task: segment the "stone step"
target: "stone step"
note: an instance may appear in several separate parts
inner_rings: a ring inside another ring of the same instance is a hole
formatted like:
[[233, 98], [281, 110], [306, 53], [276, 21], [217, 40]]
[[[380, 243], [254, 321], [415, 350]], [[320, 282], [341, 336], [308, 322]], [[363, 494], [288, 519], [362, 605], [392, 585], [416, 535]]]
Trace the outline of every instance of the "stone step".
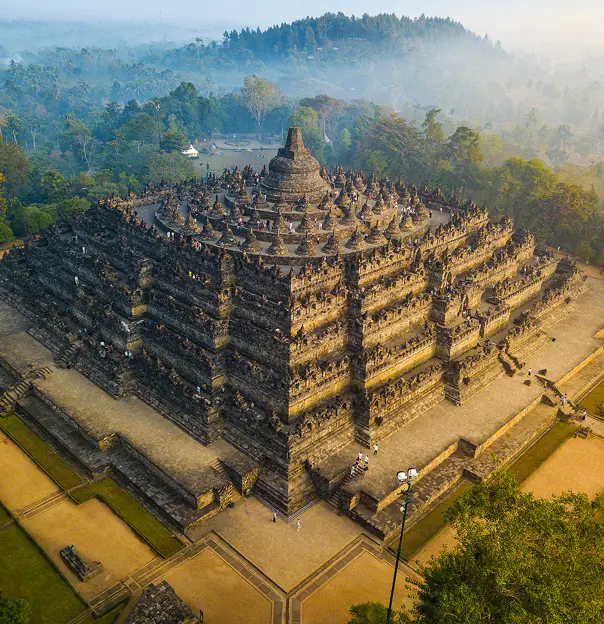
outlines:
[[341, 497], [341, 493], [343, 488], [353, 480], [364, 475], [364, 471], [363, 468], [355, 464], [354, 467], [354, 472], [348, 474], [338, 487], [335, 488], [331, 495], [327, 500], [331, 504], [337, 508], [339, 508]]
[[120, 444], [116, 444], [111, 447], [109, 454], [112, 467], [118, 473], [127, 481], [136, 492], [142, 494], [150, 503], [184, 530], [213, 513], [218, 504], [211, 504], [199, 510], [192, 508], [175, 489], [171, 488], [164, 480], [154, 474], [140, 461], [131, 454]]
[[99, 616], [107, 612], [113, 607], [129, 598], [132, 594], [128, 587], [121, 582], [110, 588], [89, 602], [91, 608], [96, 615]]
[[47, 405], [36, 396], [28, 396], [20, 402], [19, 415], [23, 420], [41, 432], [43, 438], [50, 439], [51, 445], [56, 447], [67, 455], [75, 460], [77, 464], [82, 466], [93, 476], [98, 476], [109, 470], [109, 463], [108, 459], [98, 446], [84, 436], [77, 427], [59, 416]]

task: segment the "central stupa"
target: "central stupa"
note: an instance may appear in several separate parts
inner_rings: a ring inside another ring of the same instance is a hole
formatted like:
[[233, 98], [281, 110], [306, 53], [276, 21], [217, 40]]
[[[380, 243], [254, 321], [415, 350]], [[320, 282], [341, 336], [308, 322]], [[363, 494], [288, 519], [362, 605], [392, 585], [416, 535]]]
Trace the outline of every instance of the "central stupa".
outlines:
[[278, 155], [271, 160], [269, 167], [269, 173], [260, 185], [269, 202], [283, 201], [293, 203], [305, 195], [311, 203], [318, 203], [329, 189], [327, 182], [320, 176], [320, 167], [318, 162], [304, 145], [301, 130], [297, 127], [291, 127], [289, 131], [285, 146], [278, 151]]

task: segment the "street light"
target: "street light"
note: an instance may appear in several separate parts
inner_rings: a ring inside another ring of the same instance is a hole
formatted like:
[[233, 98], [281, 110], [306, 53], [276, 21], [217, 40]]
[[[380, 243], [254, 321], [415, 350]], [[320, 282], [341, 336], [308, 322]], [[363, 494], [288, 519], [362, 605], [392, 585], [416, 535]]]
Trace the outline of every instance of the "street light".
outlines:
[[399, 564], [400, 560], [402, 541], [408, 506], [412, 500], [411, 496], [412, 480], [418, 476], [417, 470], [413, 468], [409, 468], [406, 472], [400, 470], [397, 474], [397, 480], [400, 486], [406, 483], [407, 487], [405, 493], [404, 505], [400, 508], [403, 516], [399, 541], [396, 558], [395, 568], [386, 620], [386, 624], [390, 624], [392, 615], [392, 606], [394, 595]]

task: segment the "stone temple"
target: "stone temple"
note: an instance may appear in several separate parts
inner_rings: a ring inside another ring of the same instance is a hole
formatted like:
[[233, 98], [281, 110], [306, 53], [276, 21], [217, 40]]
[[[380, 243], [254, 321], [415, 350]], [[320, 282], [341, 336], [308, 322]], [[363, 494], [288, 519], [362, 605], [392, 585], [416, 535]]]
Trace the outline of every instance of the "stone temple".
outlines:
[[[531, 233], [513, 230], [512, 221], [490, 222], [485, 209], [444, 198], [441, 193], [350, 172], [322, 170], [304, 146], [299, 129], [292, 128], [285, 145], [258, 179], [249, 169], [228, 173], [222, 180], [192, 181], [175, 188], [147, 189], [143, 197], [109, 201], [9, 252], [0, 263], [0, 286], [8, 301], [31, 319], [31, 333], [54, 351], [57, 365], [77, 369], [114, 397], [137, 396], [186, 433], [187, 449], [216, 449], [216, 461], [195, 466], [190, 451], [170, 469], [154, 458], [156, 450], [60, 407], [41, 390], [18, 410], [62, 452], [94, 476], [109, 469], [151, 509], [184, 532], [227, 506], [235, 493], [253, 494], [288, 515], [322, 496], [381, 536], [387, 535], [398, 517], [400, 487], [393, 478], [364, 478], [351, 469], [359, 448], [388, 447], [389, 440], [442, 401], [456, 409], [498, 377], [514, 374], [529, 353], [551, 339], [546, 332], [585, 286], [578, 267], [537, 247]], [[455, 484], [468, 461], [484, 449], [460, 443], [455, 447], [461, 458], [448, 478]], [[453, 450], [448, 446], [418, 468], [425, 483]], [[154, 442], [160, 450], [165, 442], [159, 437]]]

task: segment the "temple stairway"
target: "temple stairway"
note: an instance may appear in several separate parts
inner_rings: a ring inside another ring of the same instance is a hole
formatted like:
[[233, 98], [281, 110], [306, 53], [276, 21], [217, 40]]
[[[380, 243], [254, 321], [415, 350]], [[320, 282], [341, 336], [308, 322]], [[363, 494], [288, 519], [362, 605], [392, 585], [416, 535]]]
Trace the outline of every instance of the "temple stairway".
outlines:
[[0, 396], [0, 414], [11, 411], [15, 406], [17, 402], [23, 398], [31, 388], [30, 384], [25, 381], [19, 381], [8, 389], [5, 393]]
[[355, 479], [362, 477], [364, 475], [364, 471], [362, 467], [358, 465], [354, 464], [354, 470], [351, 474], [350, 470], [348, 474], [336, 489], [332, 493], [328, 499], [327, 499], [329, 503], [338, 508], [340, 507], [340, 500], [342, 489], [348, 484]]

